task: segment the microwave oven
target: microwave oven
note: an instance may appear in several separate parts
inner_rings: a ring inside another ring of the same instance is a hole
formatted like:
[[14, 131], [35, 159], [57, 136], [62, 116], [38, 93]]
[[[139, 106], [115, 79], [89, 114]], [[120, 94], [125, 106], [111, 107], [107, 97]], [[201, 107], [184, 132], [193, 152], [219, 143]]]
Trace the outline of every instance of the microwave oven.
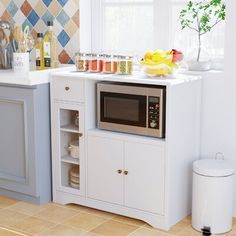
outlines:
[[97, 84], [97, 124], [98, 128], [107, 130], [137, 134], [161, 138], [165, 138], [165, 109], [166, 87], [164, 86], [145, 85], [124, 83], [119, 83], [101, 82]]

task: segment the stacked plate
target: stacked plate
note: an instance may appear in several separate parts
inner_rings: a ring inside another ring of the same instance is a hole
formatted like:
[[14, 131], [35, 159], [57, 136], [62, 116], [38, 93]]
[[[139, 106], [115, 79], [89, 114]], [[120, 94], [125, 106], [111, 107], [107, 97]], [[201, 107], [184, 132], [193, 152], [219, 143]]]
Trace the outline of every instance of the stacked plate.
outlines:
[[80, 185], [80, 171], [79, 166], [75, 166], [71, 167], [71, 168], [69, 172], [69, 176], [70, 186], [74, 188], [79, 189]]

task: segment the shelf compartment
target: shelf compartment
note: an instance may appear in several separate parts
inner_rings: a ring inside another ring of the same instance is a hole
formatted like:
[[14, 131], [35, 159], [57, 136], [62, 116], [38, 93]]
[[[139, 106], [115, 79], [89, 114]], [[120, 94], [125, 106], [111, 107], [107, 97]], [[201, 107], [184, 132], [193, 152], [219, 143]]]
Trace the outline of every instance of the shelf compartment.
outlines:
[[79, 111], [78, 110], [66, 109], [60, 109], [60, 127], [61, 129], [65, 129], [65, 131], [72, 132], [78, 132], [79, 129], [78, 126]]
[[80, 158], [75, 158], [68, 155], [63, 156], [61, 157], [61, 161], [67, 163], [78, 165], [79, 165], [80, 160], [78, 159]]
[[[61, 186], [70, 189], [80, 190], [80, 183], [73, 183], [71, 180], [71, 178], [70, 173], [71, 169], [75, 167], [79, 169], [80, 167], [81, 166], [69, 163], [61, 162]], [[78, 177], [73, 177], [75, 178], [79, 178], [80, 180], [80, 174], [78, 171]], [[79, 186], [77, 187], [71, 186], [72, 184], [77, 185]]]

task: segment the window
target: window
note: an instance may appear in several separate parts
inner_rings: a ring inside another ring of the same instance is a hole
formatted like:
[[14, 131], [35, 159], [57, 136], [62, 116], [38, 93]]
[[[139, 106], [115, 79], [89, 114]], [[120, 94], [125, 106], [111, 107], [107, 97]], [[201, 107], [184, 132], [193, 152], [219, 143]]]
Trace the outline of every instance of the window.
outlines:
[[[91, 0], [92, 12], [92, 41], [91, 43], [93, 52], [103, 52], [117, 54], [143, 55], [146, 50], [152, 50], [159, 49], [167, 50], [173, 48], [181, 50], [186, 54], [197, 44], [197, 37], [196, 32], [189, 30], [181, 30], [179, 19], [179, 14], [182, 7], [186, 4], [187, 0]], [[222, 22], [203, 38], [203, 44], [215, 59], [223, 59], [224, 53], [224, 23]]]

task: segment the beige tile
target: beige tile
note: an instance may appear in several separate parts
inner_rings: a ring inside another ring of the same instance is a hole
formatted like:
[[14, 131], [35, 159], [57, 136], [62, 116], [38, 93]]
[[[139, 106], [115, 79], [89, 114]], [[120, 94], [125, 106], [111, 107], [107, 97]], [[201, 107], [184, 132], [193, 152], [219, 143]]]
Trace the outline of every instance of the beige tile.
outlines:
[[153, 229], [145, 227], [141, 227], [139, 228], [135, 231], [132, 233], [128, 235], [133, 236], [173, 236], [173, 234], [168, 234], [170, 233], [162, 231], [155, 229]]
[[24, 202], [19, 202], [15, 204], [8, 207], [7, 209], [21, 213], [27, 214], [27, 215], [31, 216], [38, 213], [43, 210], [48, 206], [44, 205], [36, 205]]
[[190, 227], [190, 223], [187, 221], [181, 221], [179, 222], [171, 228], [168, 232], [174, 234], [178, 235], [179, 232], [187, 228], [188, 227]]
[[189, 225], [190, 226], [185, 227], [184, 229], [179, 231], [176, 235], [181, 236], [200, 236], [203, 234], [195, 230]]
[[89, 210], [87, 209], [91, 209], [85, 206], [74, 204], [68, 204], [66, 205], [65, 206], [65, 207], [76, 210], [77, 211], [79, 211], [82, 212], [80, 211], [85, 212]]
[[6, 229], [0, 227], [0, 235], [3, 236], [28, 236], [28, 235], [20, 233], [15, 232], [14, 230]]
[[49, 221], [55, 223], [61, 223], [66, 220], [78, 214], [78, 212], [72, 209], [67, 209], [69, 208], [62, 207], [55, 205], [49, 205], [47, 208], [41, 211], [37, 214], [33, 215], [36, 217], [43, 220]]
[[117, 215], [112, 219], [114, 220], [125, 223], [134, 225], [138, 226], [142, 226], [145, 225], [145, 222], [142, 221], [137, 219], [132, 218], [119, 215]]
[[104, 218], [109, 219], [116, 217], [118, 215], [104, 211], [99, 210], [92, 208], [87, 208], [85, 211], [85, 212], [99, 216]]
[[83, 231], [85, 230], [79, 229], [78, 229], [63, 225], [58, 225], [44, 232], [39, 234], [39, 236], [77, 236], [82, 235], [87, 232]]
[[66, 221], [62, 224], [69, 226], [82, 229], [89, 231], [93, 229], [107, 220], [108, 219], [106, 219], [102, 217], [87, 213], [83, 212], [79, 213], [77, 213], [79, 214]]
[[39, 234], [39, 233], [44, 231], [55, 226], [57, 224], [43, 220], [33, 217], [28, 217], [18, 222], [18, 223], [11, 226], [12, 228], [21, 232], [27, 233], [33, 235]]
[[82, 236], [102, 236], [104, 235], [94, 233], [90, 231], [91, 232], [87, 232], [81, 235]]
[[110, 221], [105, 222], [94, 229], [93, 228], [92, 232], [106, 236], [125, 236], [136, 230], [138, 227], [138, 226], [127, 224], [112, 220], [108, 220]]
[[16, 212], [6, 209], [2, 209], [1, 211], [0, 209], [0, 225], [3, 226], [9, 226], [13, 225], [17, 223], [21, 220], [27, 217], [28, 217], [28, 215]]
[[0, 208], [4, 208], [14, 204], [18, 202], [17, 200], [3, 196], [0, 196]]

